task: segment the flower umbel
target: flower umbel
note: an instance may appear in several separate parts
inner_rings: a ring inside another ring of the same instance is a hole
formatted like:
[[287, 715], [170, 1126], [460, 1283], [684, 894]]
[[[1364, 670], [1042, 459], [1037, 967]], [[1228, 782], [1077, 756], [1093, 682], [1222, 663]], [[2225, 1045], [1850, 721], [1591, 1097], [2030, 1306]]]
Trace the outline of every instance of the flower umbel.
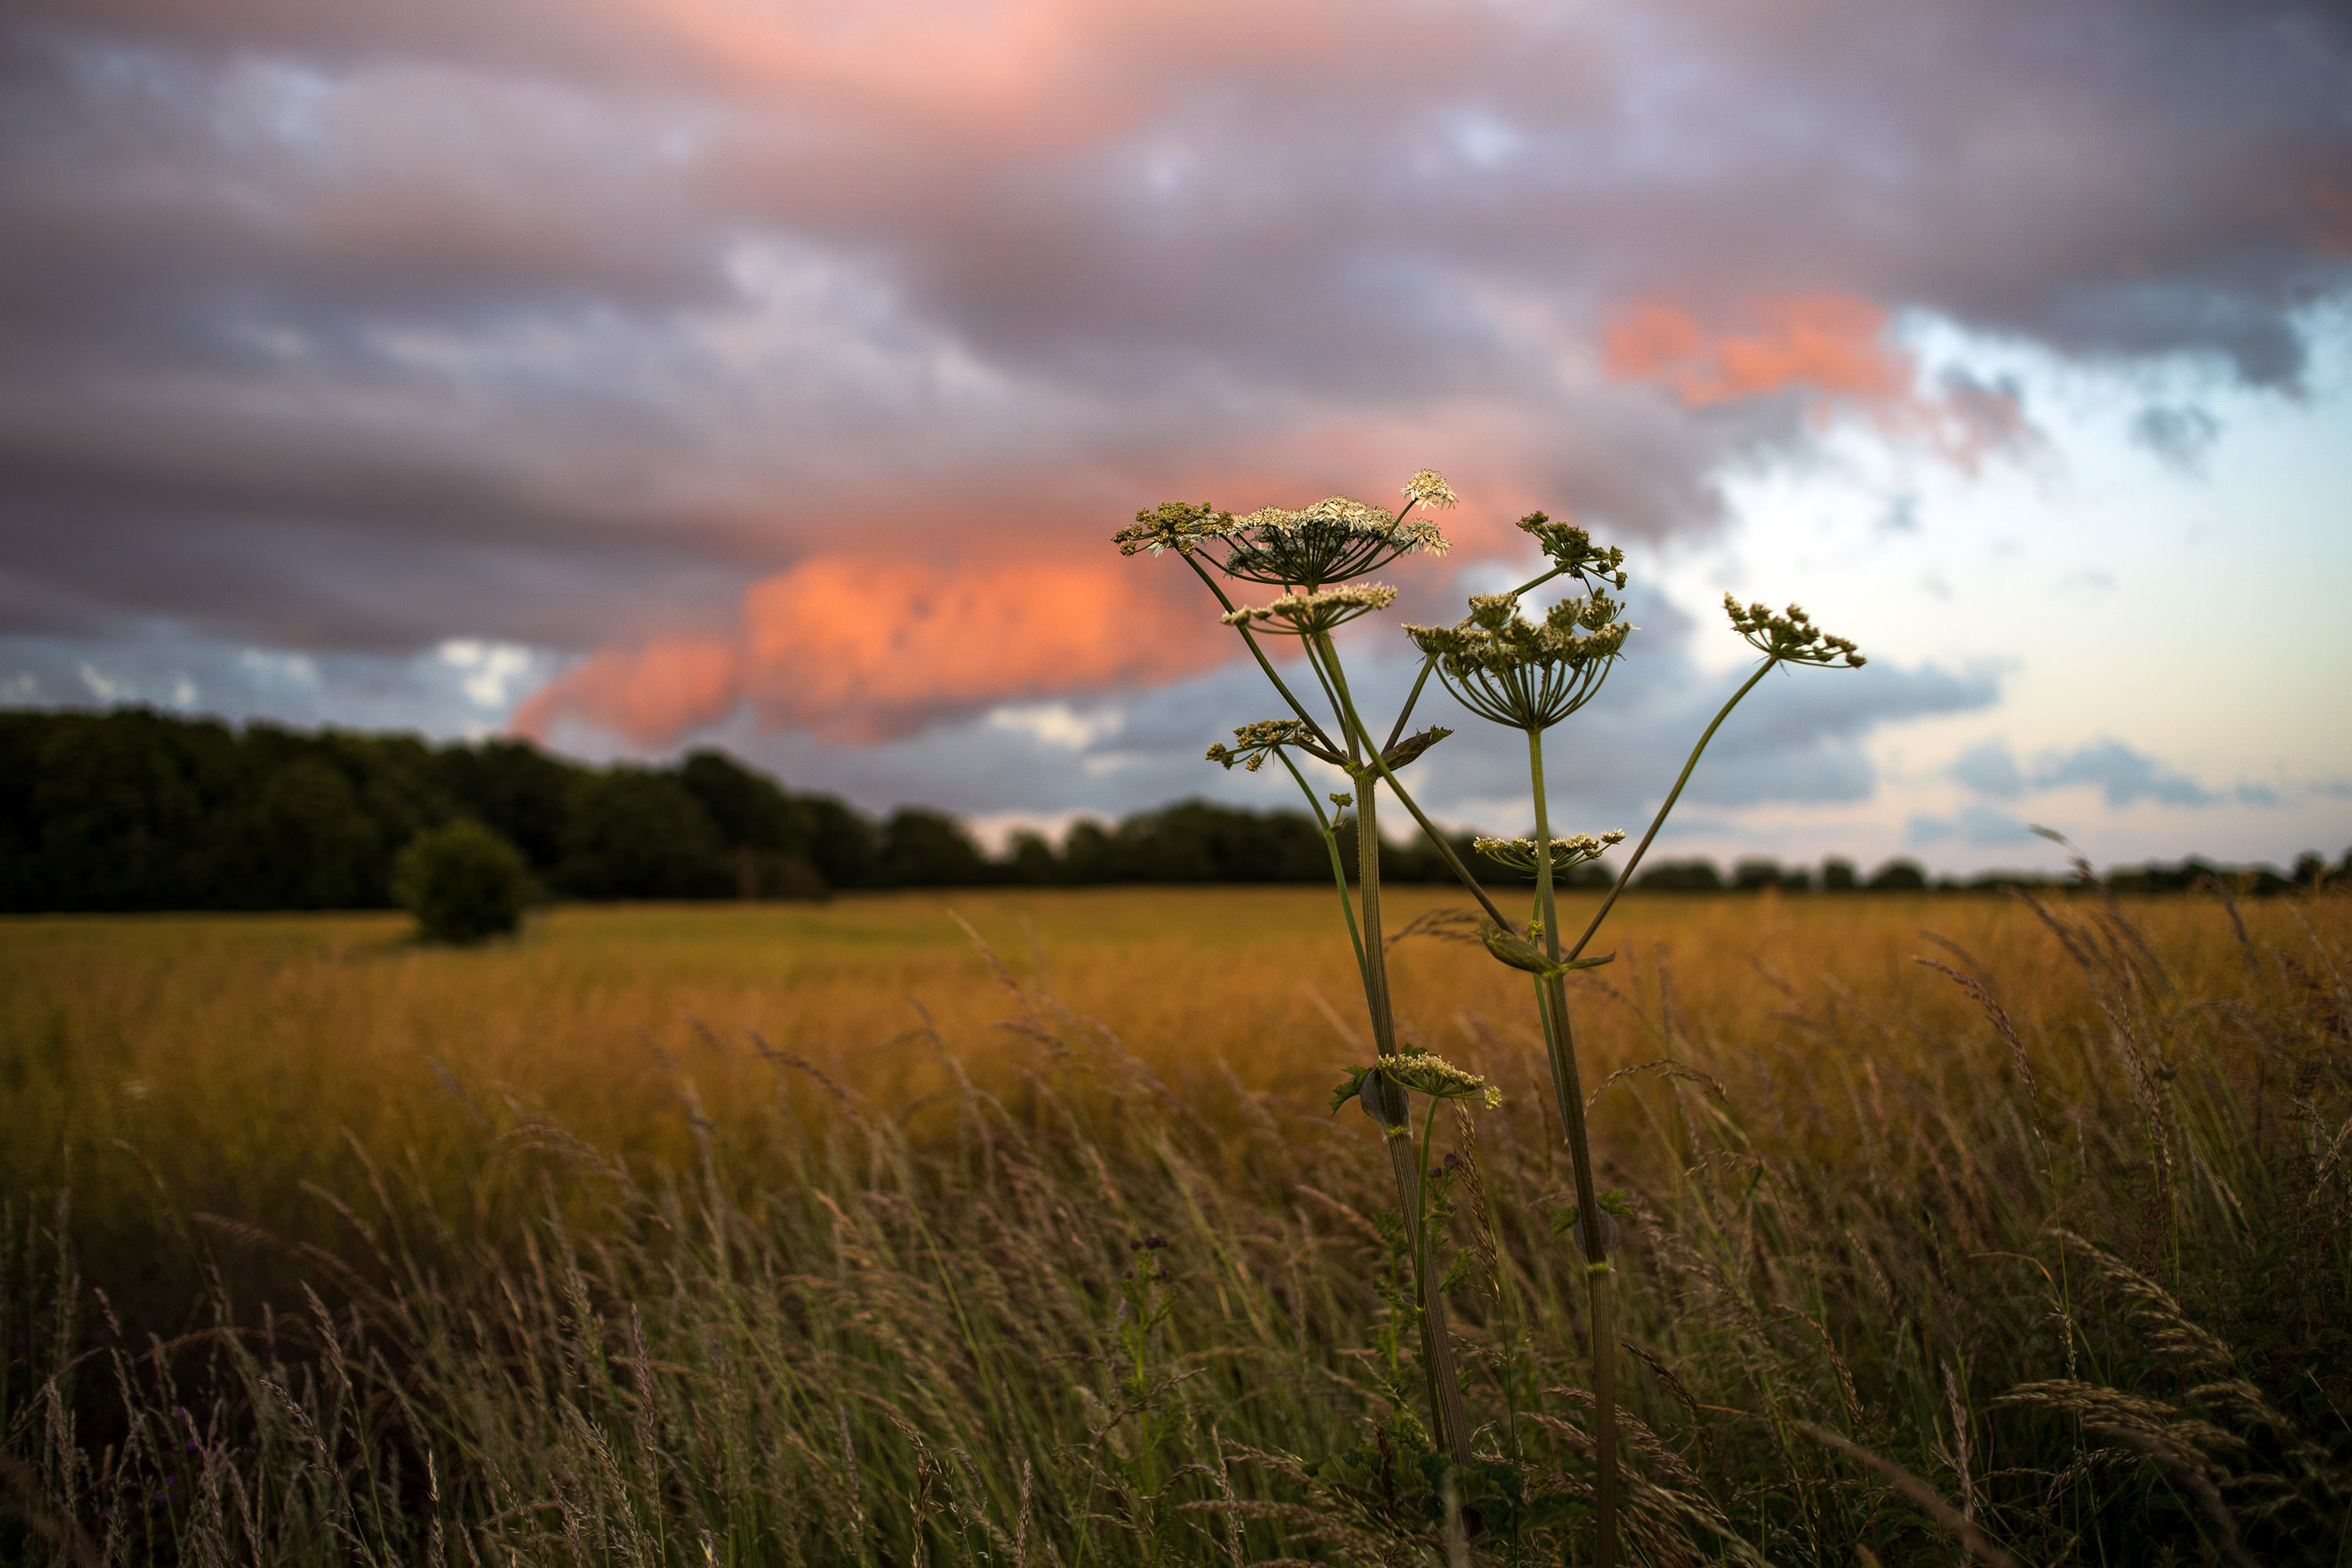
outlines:
[[1593, 697], [1633, 627], [1616, 618], [1622, 606], [1597, 588], [1588, 595], [1557, 602], [1538, 623], [1525, 618], [1513, 595], [1472, 595], [1468, 617], [1450, 627], [1408, 626], [1403, 628], [1423, 653], [1434, 657], [1443, 681], [1465, 706], [1492, 721], [1525, 730], [1541, 730], [1558, 723]]
[[1131, 556], [1149, 549], [1155, 556], [1170, 547], [1189, 555], [1202, 541], [1227, 536], [1239, 525], [1230, 511], [1218, 511], [1207, 503], [1170, 502], [1137, 512], [1135, 523], [1113, 536], [1122, 554]]
[[[1501, 1104], [1501, 1091], [1479, 1076], [1460, 1068], [1436, 1054], [1406, 1047], [1394, 1055], [1381, 1055], [1370, 1068], [1346, 1068], [1344, 1080], [1332, 1091], [1331, 1109], [1335, 1112], [1351, 1100], [1364, 1101], [1366, 1080], [1376, 1078], [1410, 1091], [1442, 1100], [1478, 1100], [1490, 1110]], [[1367, 1105], [1368, 1113], [1381, 1118]]]
[[1274, 585], [1312, 589], [1360, 577], [1409, 552], [1445, 553], [1450, 544], [1433, 523], [1407, 516], [1417, 507], [1446, 508], [1457, 503], [1450, 486], [1433, 469], [1416, 472], [1403, 488], [1406, 506], [1400, 513], [1339, 495], [1297, 509], [1265, 507], [1242, 517], [1202, 503], [1171, 502], [1137, 513], [1135, 524], [1113, 536], [1124, 554], [1173, 549], [1190, 557], [1196, 552], [1231, 577]]
[[[1550, 862], [1555, 874], [1596, 859], [1627, 837], [1623, 831], [1612, 829], [1598, 836], [1582, 834], [1550, 839]], [[1532, 838], [1477, 837], [1473, 847], [1485, 858], [1532, 876], [1537, 874], [1537, 844]]]
[[1852, 640], [1832, 635], [1814, 626], [1802, 607], [1790, 604], [1783, 615], [1777, 615], [1760, 602], [1744, 607], [1727, 592], [1723, 602], [1734, 628], [1761, 652], [1777, 660], [1830, 667], [1860, 668], [1867, 662]]
[[1580, 581], [1598, 579], [1622, 590], [1628, 578], [1622, 568], [1624, 554], [1622, 547], [1595, 547], [1586, 529], [1552, 521], [1547, 513], [1538, 510], [1520, 518], [1517, 527], [1533, 536], [1559, 573], [1575, 576]]
[[1326, 633], [1341, 625], [1391, 604], [1397, 596], [1397, 589], [1380, 584], [1344, 585], [1308, 592], [1287, 594], [1264, 606], [1241, 606], [1220, 617], [1226, 625], [1255, 626], [1259, 630], [1276, 635], [1309, 637]]
[[1458, 504], [1458, 499], [1442, 476], [1431, 469], [1421, 469], [1408, 480], [1402, 492], [1411, 501], [1439, 508], [1450, 508]]
[[1339, 760], [1314, 742], [1309, 726], [1298, 720], [1272, 720], [1249, 722], [1234, 730], [1234, 742], [1230, 746], [1223, 742], [1213, 744], [1206, 752], [1206, 760], [1219, 763], [1228, 770], [1238, 763], [1254, 773], [1282, 746], [1288, 745], [1336, 764]]

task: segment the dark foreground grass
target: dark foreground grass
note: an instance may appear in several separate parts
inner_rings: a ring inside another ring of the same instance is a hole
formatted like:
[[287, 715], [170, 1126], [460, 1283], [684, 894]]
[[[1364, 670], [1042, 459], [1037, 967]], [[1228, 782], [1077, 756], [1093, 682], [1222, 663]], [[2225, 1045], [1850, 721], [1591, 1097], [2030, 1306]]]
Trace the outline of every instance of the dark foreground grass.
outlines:
[[[1511, 1092], [1474, 1124], [1444, 1121], [1454, 1319], [1481, 1461], [1451, 1476], [1428, 1455], [1378, 1144], [1361, 1115], [1327, 1116], [1301, 1087], [1345, 1047], [1272, 1029], [1253, 1058], [1252, 990], [1136, 1004], [1223, 1038], [1218, 1053], [1120, 1041], [1099, 973], [1065, 974], [1087, 1016], [1060, 1005], [1023, 961], [1001, 973], [993, 1045], [943, 1014], [875, 1045], [887, 1074], [716, 1024], [698, 1047], [646, 1042], [658, 1087], [621, 1073], [665, 1132], [633, 1127], [608, 1099], [551, 1097], [468, 1063], [467, 1006], [433, 1020], [448, 1085], [403, 1121], [371, 1120], [327, 1068], [211, 1039], [221, 1088], [176, 1124], [112, 1110], [113, 1164], [85, 1152], [80, 1216], [69, 1158], [15, 1154], [0, 1272], [0, 1561], [201, 1563], [976, 1563], [1577, 1562], [1588, 1517], [1580, 1264], [1551, 1226], [1570, 1185], [1545, 1098], [1522, 997], [1477, 953], [1429, 969], [1422, 1035]], [[1859, 987], [1835, 960], [1749, 967], [1736, 933], [1792, 916], [1744, 904], [1682, 995], [1633, 950], [1576, 992], [1606, 1072], [1600, 1152], [1633, 1207], [1620, 1307], [1632, 1479], [1626, 1537], [1642, 1562], [2352, 1563], [2352, 1022], [2342, 900], [2271, 905], [2241, 931], [2219, 901], [2130, 911], [2084, 895], [1948, 948], [1906, 932], [1953, 906], [1905, 906], [1901, 944], [1937, 962]], [[6, 1088], [15, 1111], [81, 1118], [70, 1071], [33, 1061], [55, 1017], [12, 1015]], [[269, 971], [308, 1038], [360, 1040], [381, 1023], [321, 1006], [339, 992], [299, 968]], [[202, 1165], [168, 1128], [253, 1151], [264, 1190], [186, 1191]], [[1122, 984], [1203, 987], [1215, 971], [1175, 944], [1130, 961]], [[549, 992], [478, 1017], [488, 1033], [599, 1004]], [[255, 1133], [237, 1109], [309, 1096], [321, 1122]]]

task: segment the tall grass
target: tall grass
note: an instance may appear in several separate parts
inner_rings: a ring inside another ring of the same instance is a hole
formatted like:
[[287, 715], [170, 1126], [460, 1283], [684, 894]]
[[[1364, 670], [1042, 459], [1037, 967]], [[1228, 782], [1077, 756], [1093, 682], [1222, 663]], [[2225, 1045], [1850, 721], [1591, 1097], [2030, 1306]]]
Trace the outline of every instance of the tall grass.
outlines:
[[[1400, 1028], [1505, 1086], [1502, 1110], [1440, 1123], [1443, 1243], [1476, 1462], [1466, 1473], [1408, 1467], [1389, 1435], [1419, 1397], [1411, 1276], [1365, 1121], [1317, 1104], [1347, 973], [1280, 944], [1284, 895], [1153, 896], [1166, 949], [1112, 961], [1118, 896], [971, 900], [988, 953], [920, 907], [876, 901], [792, 920], [844, 928], [799, 994], [761, 983], [753, 945], [680, 942], [665, 971], [614, 912], [494, 954], [374, 953], [291, 926], [19, 925], [5, 931], [8, 1124], [70, 1128], [75, 1164], [12, 1150], [0, 1282], [1, 1558], [121, 1563], [1434, 1563], [1579, 1561], [1591, 1523], [1583, 1269], [1542, 1219], [1574, 1206], [1543, 1055], [1513, 973], [1459, 948], [1397, 947]], [[1620, 1300], [1628, 1554], [1651, 1563], [2350, 1561], [2352, 1025], [2346, 900], [2116, 906], [2090, 893], [2045, 909], [1987, 902], [1631, 900], [1615, 967], [1571, 977], [1592, 1074], [1600, 1178], [1631, 1195]], [[84, 984], [109, 968], [150, 979], [117, 1001]]]

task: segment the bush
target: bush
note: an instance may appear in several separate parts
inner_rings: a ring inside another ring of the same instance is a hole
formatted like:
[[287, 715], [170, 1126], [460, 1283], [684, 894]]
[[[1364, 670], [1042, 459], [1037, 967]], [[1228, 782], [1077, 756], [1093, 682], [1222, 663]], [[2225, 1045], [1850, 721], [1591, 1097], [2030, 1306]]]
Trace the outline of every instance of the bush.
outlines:
[[533, 892], [528, 864], [511, 843], [476, 821], [462, 819], [418, 833], [401, 854], [395, 867], [393, 889], [396, 900], [415, 916], [423, 940], [463, 945], [515, 931]]

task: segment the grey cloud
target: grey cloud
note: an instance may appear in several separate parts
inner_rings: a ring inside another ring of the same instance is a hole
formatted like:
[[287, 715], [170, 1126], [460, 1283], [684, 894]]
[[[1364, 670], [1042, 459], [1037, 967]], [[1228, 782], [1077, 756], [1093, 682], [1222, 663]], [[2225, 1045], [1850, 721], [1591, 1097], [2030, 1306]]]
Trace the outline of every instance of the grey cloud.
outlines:
[[2081, 745], [2069, 752], [2046, 754], [2037, 760], [2032, 775], [2036, 787], [2048, 788], [2089, 784], [2098, 787], [2109, 806], [2122, 806], [2145, 799], [2167, 805], [2195, 807], [2212, 805], [2221, 798], [2198, 783], [2119, 741], [2109, 739]]
[[2036, 837], [2032, 826], [1980, 802], [1963, 808], [1955, 818], [1937, 818], [1922, 814], [1913, 816], [1906, 824], [1906, 837], [1911, 844], [1922, 846], [1956, 839], [1969, 846], [1983, 847], [2032, 842]]
[[2201, 472], [2205, 456], [2222, 432], [2219, 420], [2203, 407], [2192, 404], [2177, 405], [2155, 405], [2142, 408], [2132, 419], [2128, 429], [2132, 440], [2179, 472], [2193, 474]]
[[2025, 792], [2025, 779], [2005, 742], [1991, 739], [1972, 748], [1954, 762], [1949, 771], [1956, 781], [1979, 793], [2003, 799], [2015, 799]]
[[550, 658], [527, 647], [455, 639], [418, 655], [397, 657], [244, 646], [191, 636], [185, 627], [156, 625], [98, 639], [47, 636], [0, 636], [0, 704], [69, 708], [136, 704], [235, 722], [267, 720], [300, 726], [412, 730], [446, 740], [498, 731], [512, 700], [556, 672]]

